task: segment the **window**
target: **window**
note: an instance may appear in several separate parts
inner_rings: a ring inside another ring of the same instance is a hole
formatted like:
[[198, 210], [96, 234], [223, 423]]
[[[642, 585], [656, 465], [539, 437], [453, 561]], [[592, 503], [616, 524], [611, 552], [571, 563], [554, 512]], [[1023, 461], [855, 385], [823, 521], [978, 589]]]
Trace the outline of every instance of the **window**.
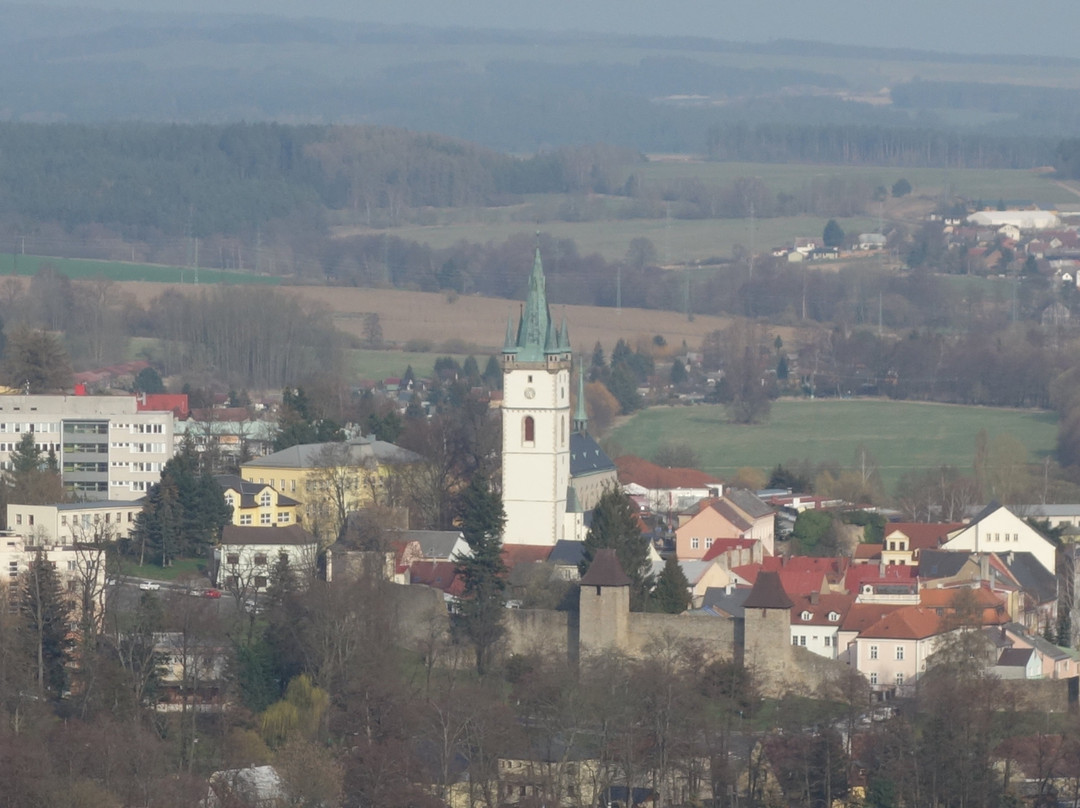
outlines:
[[798, 645], [798, 638], [795, 634], [792, 637], [792, 645]]
[[267, 555], [264, 553], [256, 553], [254, 557], [254, 564], [260, 566], [265, 566], [267, 563]]
[[288, 524], [290, 521], [290, 513], [286, 511], [287, 512], [278, 512], [278, 524]]
[[247, 526], [252, 525], [252, 514], [240, 514], [240, 526]]
[[691, 549], [695, 550], [699, 549], [699, 537], [691, 537], [690, 543]]
[[904, 675], [901, 671], [895, 674], [895, 684], [898, 686], [902, 686], [904, 682]]
[[226, 586], [232, 588], [237, 586], [239, 581], [238, 576], [234, 575], [228, 575], [225, 579]]
[[261, 589], [267, 587], [268, 580], [266, 576], [254, 576], [254, 585], [257, 589]]
[[272, 513], [265, 512], [260, 515], [260, 525], [268, 525], [272, 524]]
[[16, 525], [22, 525], [23, 523], [23, 515], [21, 514], [16, 514]]
[[824, 646], [827, 647], [831, 647], [832, 643], [832, 637], [829, 635], [825, 635], [824, 638]]
[[876, 671], [874, 672], [870, 672], [869, 679], [871, 685], [878, 685], [878, 675]]
[[799, 645], [803, 647], [807, 646], [806, 645], [806, 635], [800, 635], [799, 641], [800, 639]]
[[837, 612], [829, 612], [828, 618], [830, 622], [837, 622], [840, 616]]
[[904, 661], [904, 646], [898, 646], [895, 650], [895, 657], [897, 661]]
[[809, 621], [812, 616], [810, 612], [806, 610], [801, 612], [800, 618], [804, 621]]
[[228, 553], [226, 557], [226, 563], [229, 565], [234, 565], [234, 566], [239, 564], [239, 553]]
[[527, 444], [533, 444], [535, 441], [535, 423], [532, 416], [526, 416], [524, 419], [524, 442]]
[[869, 649], [869, 657], [872, 661], [878, 659], [878, 646], [872, 644]]
[[260, 506], [267, 507], [271, 505], [271, 495], [269, 491], [263, 491], [260, 497]]

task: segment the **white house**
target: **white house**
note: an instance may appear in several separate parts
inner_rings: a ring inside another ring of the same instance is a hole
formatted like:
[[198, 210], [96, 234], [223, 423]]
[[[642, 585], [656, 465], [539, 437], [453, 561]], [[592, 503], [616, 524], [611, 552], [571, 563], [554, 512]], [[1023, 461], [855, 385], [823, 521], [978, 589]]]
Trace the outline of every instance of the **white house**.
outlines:
[[255, 594], [264, 591], [269, 587], [275, 567], [282, 559], [286, 559], [289, 566], [294, 572], [297, 583], [302, 584], [314, 575], [318, 551], [318, 543], [314, 536], [295, 524], [281, 527], [253, 527], [229, 525], [224, 527], [220, 544], [214, 551], [214, 578], [217, 584], [239, 595]]
[[989, 552], [1004, 554], [1011, 551], [1032, 553], [1051, 574], [1056, 574], [1055, 546], [1037, 530], [1002, 505], [992, 502], [963, 527], [948, 534], [947, 539], [940, 549], [949, 551], [964, 550], [971, 552]]
[[862, 631], [855, 639], [852, 657], [856, 667], [867, 679], [875, 692], [893, 692], [910, 686], [927, 671], [927, 660], [937, 649], [945, 633], [941, 618], [934, 610], [913, 606], [907, 606], [896, 609]]
[[818, 655], [831, 659], [837, 659], [840, 655], [840, 629], [855, 600], [853, 595], [834, 593], [821, 595], [815, 593], [793, 598], [794, 604], [791, 610], [791, 620], [790, 631], [792, 645], [804, 648]]

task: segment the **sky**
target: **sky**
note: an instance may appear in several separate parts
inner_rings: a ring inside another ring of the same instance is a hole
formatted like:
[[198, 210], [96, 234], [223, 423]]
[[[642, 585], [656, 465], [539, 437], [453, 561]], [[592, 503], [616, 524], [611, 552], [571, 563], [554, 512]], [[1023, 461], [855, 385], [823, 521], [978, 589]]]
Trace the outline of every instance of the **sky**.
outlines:
[[34, 0], [35, 5], [72, 6], [180, 12], [192, 11], [311, 16], [375, 22], [514, 29], [577, 30], [638, 34], [695, 35], [738, 41], [762, 42], [777, 39], [801, 39], [882, 47], [907, 47], [950, 52], [1076, 56], [1076, 31], [1080, 29], [1080, 3], [1075, 0], [1040, 0], [1028, 4], [1013, 0], [746, 0], [736, 3], [729, 0], [466, 0], [455, 3], [437, 0]]

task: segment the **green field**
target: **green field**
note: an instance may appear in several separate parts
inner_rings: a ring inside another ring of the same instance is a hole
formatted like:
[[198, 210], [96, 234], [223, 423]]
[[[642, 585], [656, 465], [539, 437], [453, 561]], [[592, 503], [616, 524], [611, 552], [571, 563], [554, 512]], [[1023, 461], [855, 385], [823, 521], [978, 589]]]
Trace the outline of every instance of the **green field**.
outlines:
[[889, 187], [903, 177], [911, 183], [914, 195], [927, 195], [935, 197], [945, 191], [974, 200], [982, 199], [991, 205], [1001, 199], [1014, 201], [1032, 200], [1046, 207], [1060, 204], [1076, 208], [1080, 203], [1080, 196], [1062, 187], [1045, 175], [1027, 170], [995, 169], [887, 168], [886, 167], [722, 162], [690, 162], [674, 160], [655, 160], [628, 168], [626, 172], [636, 174], [645, 182], [670, 180], [679, 178], [696, 179], [706, 183], [727, 184], [741, 178], [759, 178], [774, 193], [796, 191], [816, 178], [858, 179], [874, 185]]
[[[749, 219], [679, 220], [650, 219], [578, 222], [547, 221], [539, 226], [540, 231], [560, 239], [574, 239], [581, 254], [599, 253], [610, 261], [625, 258], [631, 239], [645, 237], [652, 241], [662, 264], [688, 264], [714, 257], [729, 258], [736, 243], [748, 248], [753, 241], [756, 252], [760, 253], [775, 245], [789, 245], [796, 236], [820, 236], [827, 221], [822, 217], [798, 216], [755, 220], [752, 234]], [[384, 231], [394, 236], [427, 244], [436, 249], [447, 248], [462, 240], [473, 242], [501, 242], [513, 235], [535, 233], [538, 225], [518, 222], [471, 222], [448, 225], [424, 226], [406, 226]], [[846, 232], [867, 232], [876, 229], [878, 220], [868, 217], [837, 220]]]
[[44, 265], [48, 265], [72, 279], [105, 278], [116, 281], [146, 281], [170, 283], [203, 284], [251, 284], [280, 285], [280, 278], [241, 272], [202, 268], [180, 267], [85, 259], [58, 258], [9, 253], [0, 255], [0, 275], [32, 276]]
[[[382, 351], [362, 349], [351, 349], [346, 351], [347, 366], [357, 379], [378, 380], [393, 377], [402, 377], [408, 366], [412, 367], [417, 378], [431, 377], [436, 359], [449, 354], [435, 352], [427, 353], [419, 353], [400, 351]], [[475, 357], [482, 372], [486, 364], [489, 354], [477, 353]], [[466, 360], [466, 355], [450, 355], [461, 364]]]
[[791, 460], [834, 461], [845, 467], [851, 466], [856, 448], [863, 443], [877, 459], [886, 489], [891, 492], [904, 471], [934, 468], [947, 463], [966, 471], [972, 467], [977, 433], [984, 428], [989, 436], [1010, 434], [1027, 446], [1032, 463], [1052, 453], [1056, 436], [1056, 415], [1051, 412], [874, 400], [779, 400], [773, 404], [772, 415], [767, 424], [746, 426], [727, 424], [722, 406], [660, 407], [644, 410], [613, 431], [611, 438], [620, 451], [648, 458], [665, 442], [687, 442], [697, 450], [703, 470], [727, 479], [743, 466], [767, 470]]

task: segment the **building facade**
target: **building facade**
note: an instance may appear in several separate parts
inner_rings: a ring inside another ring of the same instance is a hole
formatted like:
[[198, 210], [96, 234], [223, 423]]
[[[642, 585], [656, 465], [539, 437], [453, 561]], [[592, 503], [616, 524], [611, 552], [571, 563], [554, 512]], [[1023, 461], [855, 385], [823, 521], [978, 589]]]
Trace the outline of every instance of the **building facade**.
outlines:
[[504, 393], [502, 427], [502, 496], [506, 518], [504, 543], [553, 546], [559, 540], [576, 538], [580, 532], [581, 512], [574, 502], [568, 507], [571, 478], [570, 372], [572, 357], [566, 322], [557, 330], [548, 308], [541, 257], [537, 247], [528, 290], [516, 332], [510, 319], [502, 354]]
[[31, 433], [39, 450], [55, 454], [65, 489], [73, 497], [88, 500], [128, 500], [145, 494], [159, 479], [164, 465], [173, 455], [173, 416], [171, 411], [138, 411], [135, 396], [20, 395], [0, 397], [0, 467], [10, 470], [12, 453], [26, 434]]
[[131, 537], [136, 517], [143, 507], [143, 499], [135, 500], [116, 500], [36, 505], [8, 504], [6, 513], [7, 523], [10, 529], [31, 538], [35, 543], [47, 545], [69, 544], [73, 542], [110, 542]]

